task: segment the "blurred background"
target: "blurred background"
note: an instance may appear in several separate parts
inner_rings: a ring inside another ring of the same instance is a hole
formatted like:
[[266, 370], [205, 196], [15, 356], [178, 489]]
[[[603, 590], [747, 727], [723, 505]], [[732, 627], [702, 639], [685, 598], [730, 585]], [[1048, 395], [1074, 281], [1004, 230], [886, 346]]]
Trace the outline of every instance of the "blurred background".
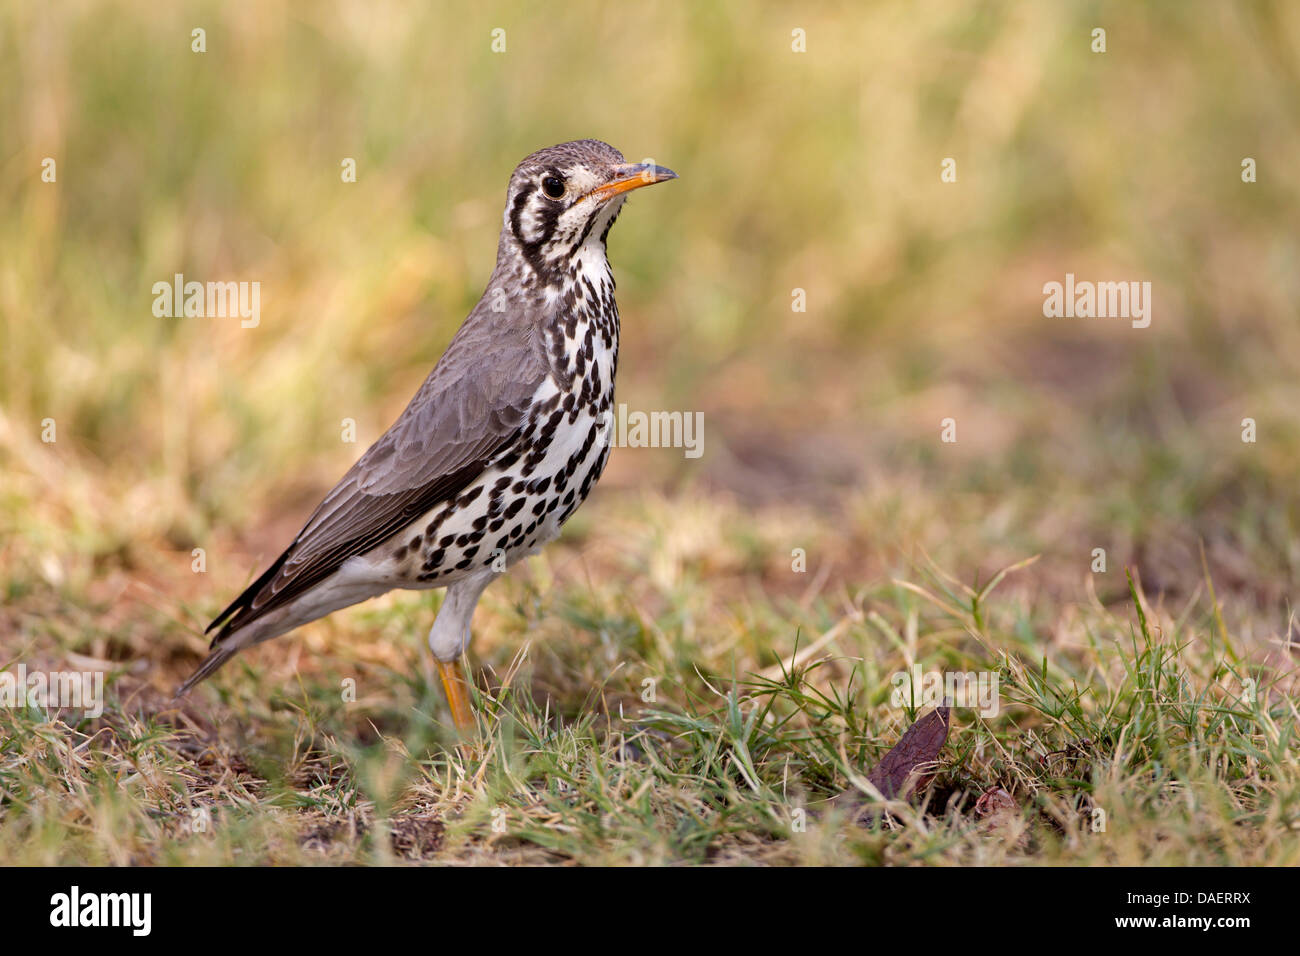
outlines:
[[[1123, 566], [1135, 566], [1147, 593], [1177, 603], [1200, 592], [1207, 567], [1236, 629], [1264, 640], [1287, 634], [1299, 560], [1300, 394], [1300, 5], [1282, 2], [975, 2], [635, 4], [435, 3], [5, 3], [0, 8], [0, 639], [52, 630], [141, 646], [171, 634], [183, 669], [197, 659], [201, 626], [290, 539], [319, 497], [400, 412], [482, 291], [493, 264], [505, 185], [516, 162], [540, 146], [590, 136], [677, 170], [680, 182], [633, 197], [609, 241], [624, 324], [618, 399], [633, 409], [703, 411], [704, 456], [690, 460], [674, 449], [621, 449], [563, 546], [636, 592], [691, 580], [680, 615], [725, 593], [794, 601], [896, 572], [925, 554], [967, 581], [1034, 554], [1044, 555], [1019, 585], [1054, 606], [1124, 594]], [[1078, 279], [1152, 282], [1153, 322], [1143, 330], [1121, 319], [1043, 317], [1043, 283]], [[233, 318], [156, 318], [152, 285], [178, 273], [195, 280], [260, 282], [261, 324], [248, 330]], [[1090, 574], [1093, 548], [1106, 549], [1109, 574]], [[791, 574], [792, 549], [808, 550], [808, 573]], [[940, 442], [942, 419], [955, 419], [957, 443]], [[1242, 443], [1242, 419], [1257, 421], [1258, 442]], [[1256, 160], [1258, 182], [1242, 183], [1243, 158]], [[357, 444], [340, 441], [346, 418], [357, 421]], [[356, 183], [341, 182], [343, 159], [356, 159]], [[207, 575], [192, 573], [192, 549], [202, 547]], [[1095, 27], [1106, 29], [1106, 53], [1091, 52]], [[941, 162], [952, 157], [957, 180], [941, 182]], [[57, 441], [42, 442], [43, 420], [55, 420]]]

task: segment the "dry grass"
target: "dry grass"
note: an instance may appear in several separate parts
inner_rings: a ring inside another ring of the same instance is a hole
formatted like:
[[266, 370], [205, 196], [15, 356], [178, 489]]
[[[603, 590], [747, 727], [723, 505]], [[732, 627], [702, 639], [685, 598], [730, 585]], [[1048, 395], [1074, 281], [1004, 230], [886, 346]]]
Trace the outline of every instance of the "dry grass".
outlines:
[[[496, 586], [479, 614], [476, 645], [484, 734], [478, 754], [456, 752], [419, 638], [431, 616], [429, 597], [397, 596], [347, 613], [243, 657], [181, 705], [166, 693], [199, 656], [198, 619], [160, 614], [140, 581], [125, 582], [114, 611], [91, 604], [83, 628], [21, 612], [19, 657], [30, 666], [103, 667], [111, 674], [109, 709], [96, 720], [34, 708], [6, 710], [0, 784], [6, 803], [0, 841], [14, 862], [175, 863], [441, 862], [1100, 863], [1294, 864], [1297, 799], [1296, 701], [1289, 653], [1220, 631], [1204, 579], [1187, 602], [1102, 603], [1095, 585], [1123, 574], [1075, 576], [1075, 602], [1036, 588], [1038, 564], [1014, 570], [991, 593], [962, 587], [933, 568], [910, 568], [914, 581], [832, 586], [816, 566], [804, 575], [763, 565], [797, 527], [813, 553], [842, 535], [813, 516], [769, 522], [721, 505], [694, 506], [686, 523], [676, 502], [648, 499], [625, 511], [608, 496], [596, 505], [585, 533]], [[937, 776], [920, 807], [892, 804], [893, 816], [863, 824], [833, 798], [855, 787], [916, 714], [890, 703], [891, 676], [916, 664], [928, 671], [996, 671], [1003, 709], [991, 719], [960, 710]], [[1010, 794], [1016, 809], [987, 819], [974, 811], [978, 797], [997, 787]], [[1105, 811], [1105, 832], [1093, 832], [1097, 808]], [[186, 584], [159, 582], [173, 596]]]

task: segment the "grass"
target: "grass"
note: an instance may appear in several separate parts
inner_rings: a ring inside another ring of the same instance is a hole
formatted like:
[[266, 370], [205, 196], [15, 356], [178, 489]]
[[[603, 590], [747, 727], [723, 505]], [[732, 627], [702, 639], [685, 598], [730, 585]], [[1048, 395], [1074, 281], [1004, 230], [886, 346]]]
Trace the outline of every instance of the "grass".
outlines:
[[[778, 4], [667, 5], [628, 19], [595, 2], [565, 14], [514, 1], [458, 7], [271, 1], [253, 7], [97, 1], [0, 7], [0, 667], [105, 671], [109, 703], [103, 716], [0, 707], [0, 859], [25, 863], [1121, 863], [1296, 864], [1295, 582], [1300, 579], [1300, 289], [1297, 262], [1300, 17], [1289, 3], [828, 4], [796, 16]], [[632, 202], [610, 239], [624, 322], [618, 398], [634, 409], [703, 411], [705, 452], [618, 448], [600, 486], [555, 545], [488, 590], [474, 626], [484, 745], [475, 757], [456, 751], [423, 643], [439, 597], [404, 592], [349, 610], [243, 655], [179, 706], [169, 694], [203, 654], [202, 627], [286, 543], [320, 496], [402, 408], [482, 289], [495, 247], [501, 189], [515, 161], [540, 145], [593, 135], [677, 169], [682, 180]], [[891, 702], [891, 675], [912, 668], [997, 673], [1003, 706], [995, 717], [961, 709], [921, 801], [875, 811], [863, 779], [919, 713]], [[1065, 276], [1153, 282], [1153, 325], [1043, 317], [1041, 288]], [[151, 286], [174, 275], [261, 282], [262, 324], [154, 317]], [[1096, 25], [1108, 29], [1108, 53], [1088, 49]], [[491, 53], [490, 30], [507, 29], [508, 53]], [[957, 159], [957, 183], [939, 182], [942, 158]], [[807, 30], [808, 53], [790, 52], [792, 27]], [[341, 158], [357, 159], [357, 182], [340, 182]], [[1244, 156], [1258, 160], [1258, 182], [1240, 181]], [[194, 27], [207, 28], [208, 52], [190, 52]], [[956, 419], [957, 443], [939, 441], [943, 419]]]
[[[1133, 581], [1129, 602], [1108, 608], [1094, 598], [1049, 621], [1029, 601], [998, 592], [1031, 569], [1021, 568], [977, 591], [926, 565], [918, 582], [888, 581], [786, 609], [705, 598], [690, 614], [710, 640], [682, 640], [683, 606], [692, 604], [690, 574], [657, 593], [657, 613], [610, 584], [591, 591], [551, 580], [563, 574], [540, 559], [530, 574], [513, 576], [487, 608], [479, 700], [483, 735], [476, 752], [457, 750], [418, 640], [392, 641], [429, 602], [407, 597], [353, 614], [329, 642], [312, 633], [298, 649], [256, 650], [179, 706], [121, 663], [109, 686], [111, 706], [99, 720], [31, 708], [1, 711], [0, 788], [5, 804], [0, 843], [13, 863], [527, 863], [642, 864], [1295, 864], [1300, 785], [1293, 676], [1285, 659], [1244, 653], [1226, 631], [1208, 588], [1176, 612], [1149, 603]], [[999, 675], [1001, 708], [994, 717], [959, 708], [934, 778], [918, 803], [888, 802], [885, 816], [857, 812], [874, 799], [863, 777], [918, 713], [890, 702], [891, 676], [916, 664], [928, 671], [990, 671]], [[976, 809], [982, 794], [1001, 789], [1010, 802], [995, 814]], [[154, 646], [150, 670], [167, 670], [167, 648]]]

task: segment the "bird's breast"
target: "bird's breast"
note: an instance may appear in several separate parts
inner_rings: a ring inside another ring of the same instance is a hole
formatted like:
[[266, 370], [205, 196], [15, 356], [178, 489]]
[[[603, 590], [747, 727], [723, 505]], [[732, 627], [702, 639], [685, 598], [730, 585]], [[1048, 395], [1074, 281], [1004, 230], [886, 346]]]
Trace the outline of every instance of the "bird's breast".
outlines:
[[564, 395], [572, 394], [577, 407], [588, 409], [597, 418], [612, 406], [619, 340], [619, 320], [612, 277], [602, 256], [601, 268], [576, 268], [569, 273], [557, 300], [557, 310], [549, 328], [549, 348], [553, 382]]

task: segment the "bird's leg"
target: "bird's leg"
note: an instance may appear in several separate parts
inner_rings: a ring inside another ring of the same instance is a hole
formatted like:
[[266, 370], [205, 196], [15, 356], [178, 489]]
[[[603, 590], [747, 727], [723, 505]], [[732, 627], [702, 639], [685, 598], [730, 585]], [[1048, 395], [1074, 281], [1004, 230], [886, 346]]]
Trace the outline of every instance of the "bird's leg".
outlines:
[[467, 733], [475, 729], [476, 725], [470, 701], [470, 682], [460, 661], [470, 641], [470, 624], [481, 593], [497, 575], [488, 569], [448, 585], [445, 598], [429, 634], [429, 644], [437, 663], [440, 677], [448, 700], [455, 725], [460, 732]]
[[468, 678], [459, 659], [448, 662], [438, 660], [437, 665], [442, 684], [448, 700], [455, 726], [463, 734], [467, 734], [473, 730], [476, 725], [471, 706]]

